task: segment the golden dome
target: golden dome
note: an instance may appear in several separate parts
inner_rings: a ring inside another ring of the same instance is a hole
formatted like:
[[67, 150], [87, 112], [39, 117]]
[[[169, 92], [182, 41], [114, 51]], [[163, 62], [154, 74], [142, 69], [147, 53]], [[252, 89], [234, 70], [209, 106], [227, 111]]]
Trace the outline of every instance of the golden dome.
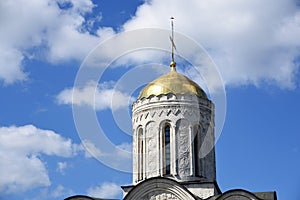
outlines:
[[173, 93], [174, 94], [184, 94], [197, 95], [198, 97], [207, 99], [207, 97], [205, 93], [199, 85], [185, 76], [181, 74], [176, 71], [176, 64], [177, 63], [173, 62], [169, 65], [171, 66], [171, 70], [166, 74], [162, 76], [161, 76], [147, 85], [140, 93], [138, 99], [147, 98], [152, 95], [159, 96], [157, 95]]

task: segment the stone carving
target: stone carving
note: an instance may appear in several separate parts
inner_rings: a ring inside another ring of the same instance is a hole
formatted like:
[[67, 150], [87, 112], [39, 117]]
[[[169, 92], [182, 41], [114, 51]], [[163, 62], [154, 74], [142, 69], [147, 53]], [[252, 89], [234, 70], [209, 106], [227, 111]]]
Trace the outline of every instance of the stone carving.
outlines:
[[177, 160], [178, 158], [178, 170], [179, 176], [184, 177], [185, 177], [189, 176], [190, 170], [190, 157], [189, 138], [189, 126], [187, 121], [183, 119], [182, 119], [178, 121], [176, 126], [177, 128], [176, 135], [177, 135], [176, 139], [177, 141], [178, 155]]
[[145, 195], [140, 199], [143, 200], [179, 200], [179, 198], [178, 198], [174, 195], [170, 193], [166, 192], [158, 191], [154, 192], [151, 192]]
[[149, 112], [152, 114], [150, 114], [152, 118], [155, 116], [156, 112], [153, 110]]
[[202, 123], [210, 123], [211, 119], [211, 113], [208, 111], [202, 110], [201, 112], [200, 110], [200, 115], [201, 117], [200, 118]]
[[149, 112], [145, 114], [145, 118], [146, 120], [149, 114]]
[[156, 169], [156, 165], [157, 145], [156, 139], [157, 135], [157, 132], [155, 135], [155, 124], [154, 122], [150, 122], [146, 127], [147, 153], [147, 177], [151, 177], [155, 176]]
[[189, 152], [182, 152], [179, 157], [179, 175], [183, 177], [184, 177], [188, 176], [190, 171], [189, 164]]
[[161, 116], [164, 112], [162, 109], [161, 112], [157, 115]]
[[172, 111], [173, 115], [177, 116], [180, 112], [180, 108], [176, 107], [171, 109], [173, 110]]
[[[151, 97], [134, 102], [132, 107], [133, 129], [137, 130], [139, 126], [144, 127], [145, 134], [144, 153], [144, 169], [145, 175], [142, 179], [163, 175], [163, 170], [158, 168], [164, 166], [163, 159], [164, 159], [162, 145], [162, 141], [160, 133], [161, 124], [167, 121], [176, 130], [171, 131], [171, 143], [170, 147], [171, 169], [171, 173], [175, 175], [174, 178], [180, 181], [194, 180], [199, 179], [199, 175], [205, 176], [210, 180], [214, 180], [214, 154], [210, 155], [205, 158], [209, 161], [197, 163], [198, 173], [195, 169], [195, 160], [193, 139], [194, 140], [192, 132], [195, 124], [199, 124], [201, 128], [200, 130], [201, 136], [201, 143], [208, 131], [209, 126], [215, 126], [209, 122], [213, 119], [213, 105], [210, 101], [184, 95], [174, 96], [176, 95], [166, 96], [162, 95], [158, 97]], [[134, 174], [137, 174], [138, 166], [138, 162], [134, 158]], [[137, 152], [137, 146], [133, 145], [134, 152]], [[211, 171], [206, 171], [207, 168], [211, 168]], [[206, 163], [206, 165], [202, 167], [202, 163]], [[134, 144], [138, 140], [133, 140]], [[137, 137], [136, 133], [133, 137]], [[204, 145], [198, 145], [202, 147]]]
[[147, 110], [140, 110], [137, 112], [133, 114], [133, 118], [135, 118], [134, 122], [142, 121], [144, 119], [148, 119], [146, 118], [150, 117], [152, 118], [148, 120], [150, 120], [154, 119], [156, 117], [161, 117], [166, 116], [168, 117], [172, 115], [177, 116], [181, 113], [182, 113], [182, 115], [189, 118], [194, 117], [198, 117], [202, 124], [203, 123], [209, 123], [211, 120], [211, 111], [207, 109], [202, 109], [195, 105], [193, 106], [178, 105], [174, 106], [164, 106], [162, 110], [162, 108], [157, 108], [155, 107], [150, 109], [150, 111], [147, 107]]
[[183, 109], [184, 116], [185, 115], [192, 116], [194, 113], [194, 109], [191, 108], [191, 107], [187, 107]]
[[172, 110], [168, 110], [167, 112], [167, 116], [169, 116], [172, 112]]

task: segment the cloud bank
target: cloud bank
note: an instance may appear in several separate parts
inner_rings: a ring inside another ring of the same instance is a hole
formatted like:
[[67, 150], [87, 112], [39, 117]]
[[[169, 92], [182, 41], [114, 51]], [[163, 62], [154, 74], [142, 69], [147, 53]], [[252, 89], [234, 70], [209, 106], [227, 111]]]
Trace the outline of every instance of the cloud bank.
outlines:
[[[52, 1], [18, 0], [13, 3], [5, 1], [0, 3], [1, 14], [0, 23], [2, 30], [0, 34], [0, 78], [4, 83], [9, 84], [28, 78], [26, 71], [31, 71], [26, 64], [26, 59], [45, 59], [52, 63], [73, 60], [82, 60], [92, 48], [101, 41], [107, 38], [125, 31], [147, 27], [169, 29], [169, 16], [175, 16], [175, 30], [192, 38], [205, 47], [217, 65], [226, 84], [236, 86], [250, 84], [260, 86], [265, 83], [275, 85], [283, 89], [292, 89], [297, 87], [297, 76], [299, 67], [300, 25], [300, 12], [296, 0], [263, 1], [259, 0], [228, 0], [220, 1], [216, 0], [206, 1], [191, 0], [183, 2], [167, 0], [163, 1], [155, 0], [147, 1], [137, 9], [136, 14], [121, 27], [121, 32], [116, 34], [111, 27], [92, 27], [95, 20], [101, 20], [101, 13], [90, 19], [86, 19], [86, 14], [91, 13], [96, 5], [90, 0], [60, 0]], [[155, 41], [155, 37], [149, 40]]]
[[[51, 183], [46, 166], [41, 157], [43, 155], [63, 157], [67, 158], [75, 155], [77, 150], [77, 145], [73, 144], [71, 140], [64, 138], [58, 134], [50, 130], [46, 130], [40, 129], [32, 125], [26, 125], [18, 127], [14, 126], [6, 127], [0, 127], [0, 178], [0, 193], [11, 193], [23, 191], [39, 187], [50, 186]], [[59, 168], [63, 169], [64, 165]]]
[[98, 84], [93, 81], [89, 82], [82, 88], [75, 87], [71, 88], [67, 88], [62, 91], [57, 95], [56, 99], [59, 104], [73, 105], [82, 106], [86, 106], [94, 108], [97, 110], [112, 109], [126, 108], [131, 98], [130, 95], [128, 95], [119, 91], [113, 87], [114, 83], [113, 82]]
[[253, 84], [257, 86], [265, 82], [275, 84], [281, 88], [287, 88], [291, 89], [296, 87], [296, 76], [299, 68], [300, 22], [300, 11], [296, 1], [292, 0], [271, 1], [249, 0], [242, 1], [234, 0], [217, 1], [219, 0], [203, 1], [192, 0], [182, 2], [152, 0], [139, 7], [134, 17], [124, 25], [124, 30], [129, 30], [144, 27], [150, 27], [169, 28], [168, 21], [163, 19], [167, 19], [171, 16], [175, 16], [176, 31], [186, 34], [194, 39], [205, 47], [219, 68], [224, 80], [227, 85], [236, 85]]
[[101, 184], [101, 185], [89, 188], [87, 191], [88, 195], [93, 197], [110, 198], [117, 198], [121, 196], [122, 192], [120, 186], [114, 183], [106, 182], [105, 182]]
[[95, 5], [91, 0], [47, 0], [43, 1], [29, 0], [17, 0], [13, 2], [5, 1], [0, 1], [0, 25], [1, 29], [0, 36], [0, 79], [6, 84], [11, 84], [28, 78], [26, 71], [31, 71], [26, 65], [26, 61], [31, 59], [46, 60], [51, 63], [58, 63], [62, 61], [77, 60], [82, 60], [87, 54], [101, 39], [100, 35], [104, 37], [113, 33], [111, 28], [100, 28], [96, 30], [96, 34], [92, 34], [88, 31], [93, 24], [95, 20], [99, 20], [99, 17], [87, 20], [84, 18], [85, 14], [91, 13]]

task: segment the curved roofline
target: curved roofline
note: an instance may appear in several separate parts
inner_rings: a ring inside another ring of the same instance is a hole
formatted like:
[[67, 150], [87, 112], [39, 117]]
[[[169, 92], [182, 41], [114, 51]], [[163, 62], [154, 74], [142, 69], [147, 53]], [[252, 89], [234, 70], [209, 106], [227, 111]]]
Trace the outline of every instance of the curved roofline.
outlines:
[[[169, 185], [167, 186], [177, 187], [183, 190], [186, 194], [190, 196], [194, 199], [197, 200], [198, 198], [186, 188], [176, 181], [168, 178], [160, 177], [152, 177], [150, 178], [145, 180], [141, 182], [134, 186], [134, 188], [130, 190], [124, 198], [123, 200], [129, 200], [131, 199], [130, 196], [135, 196], [133, 195], [139, 194], [136, 192], [142, 192], [142, 194], [144, 189], [145, 190], [149, 191], [148, 188], [146, 190], [145, 187], [147, 185], [151, 185], [151, 182], [153, 182], [153, 188], [158, 188], [163, 189], [162, 185], [165, 184]], [[146, 193], [145, 193], [144, 194], [148, 194]], [[136, 194], [134, 194], [135, 192]], [[157, 183], [158, 182], [160, 183]]]
[[116, 200], [118, 199], [113, 199], [99, 198], [95, 198], [84, 195], [73, 195], [75, 196], [71, 196], [64, 199], [65, 200], [70, 200], [78, 198], [85, 198], [91, 200]]
[[74, 198], [86, 198], [92, 200], [94, 200], [94, 198], [84, 195], [73, 195], [75, 196], [71, 196], [64, 199], [65, 200], [72, 200]]
[[[229, 190], [225, 192], [215, 199], [216, 200], [227, 200], [225, 199], [229, 198], [234, 195], [238, 195], [246, 197], [250, 199], [250, 198], [254, 200], [262, 200], [262, 198], [258, 197], [259, 196], [255, 193], [242, 189], [231, 189], [233, 190]], [[278, 199], [277, 198], [276, 192], [261, 192], [264, 193], [274, 193], [274, 200]]]
[[159, 96], [159, 95], [172, 93], [175, 94], [188, 94], [197, 96], [201, 98], [207, 99], [207, 96], [203, 89], [195, 82], [186, 76], [180, 73], [179, 74], [176, 70], [172, 70], [167, 73], [159, 77], [148, 84], [143, 88], [139, 94], [138, 99], [148, 98], [153, 95], [155, 96]]

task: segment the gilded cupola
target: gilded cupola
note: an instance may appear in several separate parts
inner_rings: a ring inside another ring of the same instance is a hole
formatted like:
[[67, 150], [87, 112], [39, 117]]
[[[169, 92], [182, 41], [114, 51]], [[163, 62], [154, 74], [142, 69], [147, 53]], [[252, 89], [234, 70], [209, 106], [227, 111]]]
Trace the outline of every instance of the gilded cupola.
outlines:
[[167, 73], [166, 74], [161, 76], [147, 85], [140, 93], [138, 99], [148, 98], [149, 97], [153, 95], [156, 96], [167, 94], [171, 93], [176, 95], [179, 94], [184, 94], [195, 95], [201, 98], [207, 99], [207, 96], [201, 87], [196, 83], [187, 77], [176, 71], [176, 64], [173, 60], [170, 65], [171, 70]]

